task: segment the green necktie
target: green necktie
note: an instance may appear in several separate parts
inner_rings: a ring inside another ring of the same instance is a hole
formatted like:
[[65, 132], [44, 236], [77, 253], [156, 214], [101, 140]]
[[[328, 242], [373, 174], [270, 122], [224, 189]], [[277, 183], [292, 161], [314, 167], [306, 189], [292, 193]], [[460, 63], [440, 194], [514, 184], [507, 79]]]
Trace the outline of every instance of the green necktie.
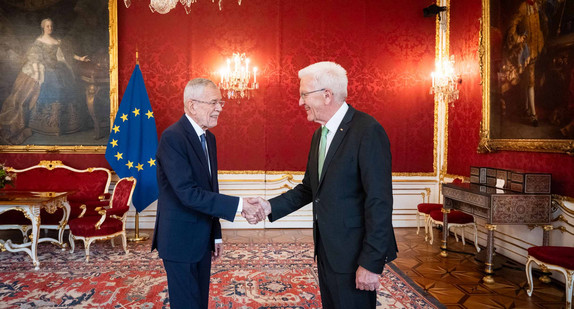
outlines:
[[327, 127], [323, 126], [322, 128], [319, 149], [318, 167], [319, 181], [321, 178], [321, 176], [325, 158], [326, 153], [327, 139], [327, 135], [329, 131]]

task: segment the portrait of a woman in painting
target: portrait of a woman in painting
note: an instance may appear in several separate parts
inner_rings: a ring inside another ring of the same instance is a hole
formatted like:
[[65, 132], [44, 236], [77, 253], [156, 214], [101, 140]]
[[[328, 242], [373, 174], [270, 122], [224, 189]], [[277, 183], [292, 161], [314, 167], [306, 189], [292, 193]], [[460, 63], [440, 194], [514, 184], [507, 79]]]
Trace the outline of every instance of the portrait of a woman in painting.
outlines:
[[[73, 133], [79, 131], [84, 121], [81, 115], [82, 106], [81, 99], [74, 94], [75, 80], [70, 65], [67, 61], [62, 50], [61, 41], [52, 36], [54, 26], [52, 20], [47, 18], [41, 21], [42, 35], [37, 38], [27, 54], [27, 60], [23, 67], [14, 84], [12, 92], [2, 105], [0, 113], [0, 121], [1, 125], [0, 132], [3, 142], [11, 144], [21, 144], [32, 134], [32, 130], [49, 135], [56, 135]], [[88, 57], [75, 55], [72, 58], [77, 61], [89, 61]]]
[[[40, 4], [0, 0], [0, 41], [4, 41], [0, 46], [0, 66], [5, 73], [0, 79], [0, 145], [73, 145], [80, 141], [85, 141], [87, 136], [97, 136], [97, 140], [92, 138], [94, 145], [104, 144], [107, 137], [99, 133], [93, 134], [94, 127], [100, 127], [101, 118], [105, 121], [109, 112], [109, 91], [108, 62], [107, 1], [73, 0], [58, 1]], [[92, 77], [100, 71], [106, 73], [106, 78], [97, 81]], [[97, 86], [101, 93], [94, 93], [90, 98], [86, 93], [88, 88], [92, 89]]]

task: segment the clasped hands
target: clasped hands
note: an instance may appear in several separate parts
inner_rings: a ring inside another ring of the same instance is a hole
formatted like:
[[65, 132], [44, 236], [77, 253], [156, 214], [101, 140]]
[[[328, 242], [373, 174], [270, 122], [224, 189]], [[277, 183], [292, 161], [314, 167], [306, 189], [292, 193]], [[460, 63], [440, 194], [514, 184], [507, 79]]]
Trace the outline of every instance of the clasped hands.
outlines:
[[256, 224], [261, 221], [265, 219], [265, 217], [271, 213], [271, 207], [270, 203], [266, 200], [260, 197], [254, 197], [250, 198], [243, 198], [243, 205], [242, 216], [251, 224]]

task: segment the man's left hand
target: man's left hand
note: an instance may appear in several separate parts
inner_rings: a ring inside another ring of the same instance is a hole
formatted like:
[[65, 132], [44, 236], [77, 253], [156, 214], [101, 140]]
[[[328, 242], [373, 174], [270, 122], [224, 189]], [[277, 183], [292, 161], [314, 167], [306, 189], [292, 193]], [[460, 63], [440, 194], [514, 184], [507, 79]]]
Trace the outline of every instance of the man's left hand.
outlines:
[[216, 243], [214, 249], [214, 250], [212, 253], [212, 261], [214, 261], [218, 259], [223, 254], [224, 246], [223, 248], [223, 243]]
[[366, 269], [361, 266], [359, 266], [356, 272], [356, 289], [368, 291], [374, 291], [378, 288], [380, 284], [379, 279], [379, 274], [373, 273]]

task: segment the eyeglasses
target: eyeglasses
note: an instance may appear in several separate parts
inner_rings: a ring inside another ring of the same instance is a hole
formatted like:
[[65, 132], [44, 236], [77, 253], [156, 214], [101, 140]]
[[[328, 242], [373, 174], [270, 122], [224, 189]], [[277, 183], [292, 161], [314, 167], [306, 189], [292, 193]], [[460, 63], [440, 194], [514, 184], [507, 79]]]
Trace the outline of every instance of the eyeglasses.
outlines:
[[305, 100], [307, 96], [311, 94], [316, 92], [325, 91], [326, 89], [327, 88], [323, 88], [321, 89], [315, 90], [307, 92], [301, 93], [300, 96], [301, 99]]
[[201, 103], [208, 104], [214, 106], [218, 104], [220, 104], [221, 107], [225, 107], [224, 106], [226, 102], [222, 100], [218, 100], [216, 99], [209, 101], [205, 101], [193, 99], [190, 100], [193, 101]]

